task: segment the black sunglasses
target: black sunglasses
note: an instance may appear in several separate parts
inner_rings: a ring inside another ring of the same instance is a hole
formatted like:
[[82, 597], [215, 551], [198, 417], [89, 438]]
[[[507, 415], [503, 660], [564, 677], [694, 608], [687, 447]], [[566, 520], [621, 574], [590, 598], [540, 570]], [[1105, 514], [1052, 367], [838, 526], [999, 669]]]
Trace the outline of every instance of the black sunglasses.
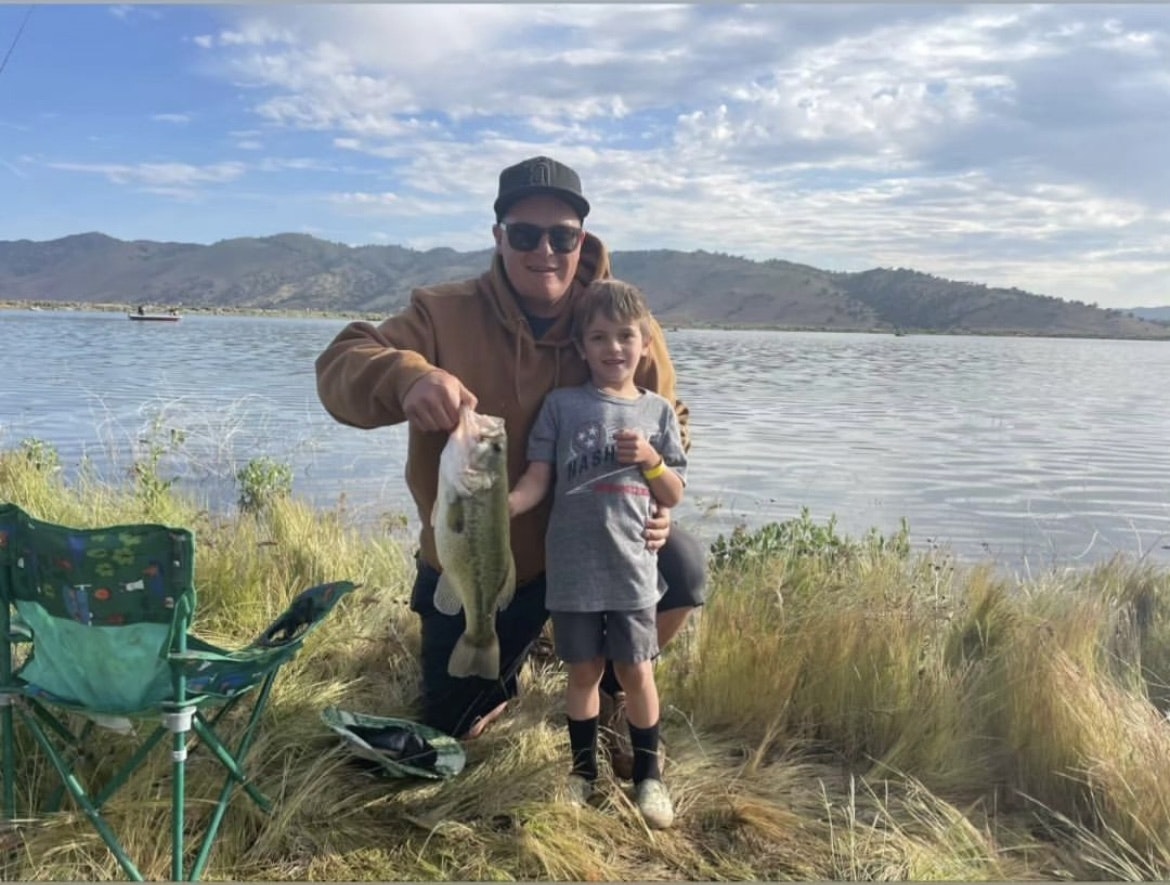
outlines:
[[547, 232], [550, 246], [555, 253], [566, 254], [574, 251], [580, 243], [583, 233], [582, 228], [568, 225], [556, 225], [546, 228], [526, 222], [510, 222], [499, 225], [505, 230], [508, 243], [512, 249], [522, 252], [528, 252], [536, 250]]

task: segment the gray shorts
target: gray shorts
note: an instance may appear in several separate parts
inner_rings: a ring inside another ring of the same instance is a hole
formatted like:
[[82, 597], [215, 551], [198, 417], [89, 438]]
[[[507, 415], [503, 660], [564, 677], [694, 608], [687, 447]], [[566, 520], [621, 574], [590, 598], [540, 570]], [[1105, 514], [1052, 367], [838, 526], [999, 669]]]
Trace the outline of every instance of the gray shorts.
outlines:
[[640, 663], [654, 658], [659, 652], [657, 638], [656, 605], [641, 610], [596, 612], [573, 612], [551, 611], [555, 652], [565, 663], [581, 663], [600, 657], [620, 663]]

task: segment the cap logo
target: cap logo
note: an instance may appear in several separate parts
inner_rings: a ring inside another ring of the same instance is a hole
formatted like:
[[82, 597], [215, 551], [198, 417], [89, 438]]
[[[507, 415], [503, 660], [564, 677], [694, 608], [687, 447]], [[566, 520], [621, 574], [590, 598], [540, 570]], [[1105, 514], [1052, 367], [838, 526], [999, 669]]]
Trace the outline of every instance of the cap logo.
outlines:
[[532, 164], [529, 171], [529, 186], [550, 186], [552, 180], [550, 164], [546, 161], [541, 160]]

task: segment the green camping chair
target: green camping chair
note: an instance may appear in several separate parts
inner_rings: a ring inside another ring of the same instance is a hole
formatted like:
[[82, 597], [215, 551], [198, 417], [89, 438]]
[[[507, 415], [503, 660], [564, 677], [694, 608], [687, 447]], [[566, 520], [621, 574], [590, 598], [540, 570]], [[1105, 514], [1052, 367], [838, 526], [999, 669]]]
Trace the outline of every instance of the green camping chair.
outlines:
[[[344, 581], [304, 590], [281, 616], [250, 645], [237, 651], [222, 650], [188, 634], [195, 608], [193, 534], [153, 523], [93, 529], [74, 529], [37, 520], [13, 504], [0, 504], [0, 727], [3, 755], [3, 809], [10, 821], [16, 815], [16, 719], [27, 727], [76, 802], [90, 819], [131, 880], [143, 877], [102, 815], [102, 808], [169, 732], [172, 740], [172, 880], [197, 880], [203, 871], [217, 832], [237, 785], [267, 812], [270, 802], [248, 779], [242, 768], [280, 667], [296, 655], [307, 635], [355, 585]], [[87, 791], [74, 771], [94, 724], [127, 726], [143, 716], [162, 720], [131, 757], [98, 792]], [[206, 747], [228, 772], [191, 867], [186, 867], [184, 842], [185, 768], [188, 749]], [[254, 703], [235, 750], [226, 746], [213, 729], [246, 696]], [[61, 801], [60, 790], [48, 810], [53, 812]], [[76, 733], [70, 723], [85, 723]]]

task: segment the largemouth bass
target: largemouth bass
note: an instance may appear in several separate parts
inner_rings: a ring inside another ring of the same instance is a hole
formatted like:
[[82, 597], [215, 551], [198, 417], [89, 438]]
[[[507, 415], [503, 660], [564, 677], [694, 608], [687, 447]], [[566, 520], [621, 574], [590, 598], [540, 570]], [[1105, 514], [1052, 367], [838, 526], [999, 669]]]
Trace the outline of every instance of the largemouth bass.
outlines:
[[457, 677], [474, 675], [493, 680], [499, 677], [500, 653], [495, 621], [496, 611], [507, 606], [515, 591], [515, 567], [510, 545], [510, 523], [508, 510], [507, 441], [503, 418], [479, 414], [465, 406], [460, 409], [460, 421], [450, 435], [440, 457], [438, 493], [432, 516], [436, 547], [442, 571], [434, 599], [436, 609], [451, 616], [463, 610], [466, 626], [449, 659], [448, 672]]

